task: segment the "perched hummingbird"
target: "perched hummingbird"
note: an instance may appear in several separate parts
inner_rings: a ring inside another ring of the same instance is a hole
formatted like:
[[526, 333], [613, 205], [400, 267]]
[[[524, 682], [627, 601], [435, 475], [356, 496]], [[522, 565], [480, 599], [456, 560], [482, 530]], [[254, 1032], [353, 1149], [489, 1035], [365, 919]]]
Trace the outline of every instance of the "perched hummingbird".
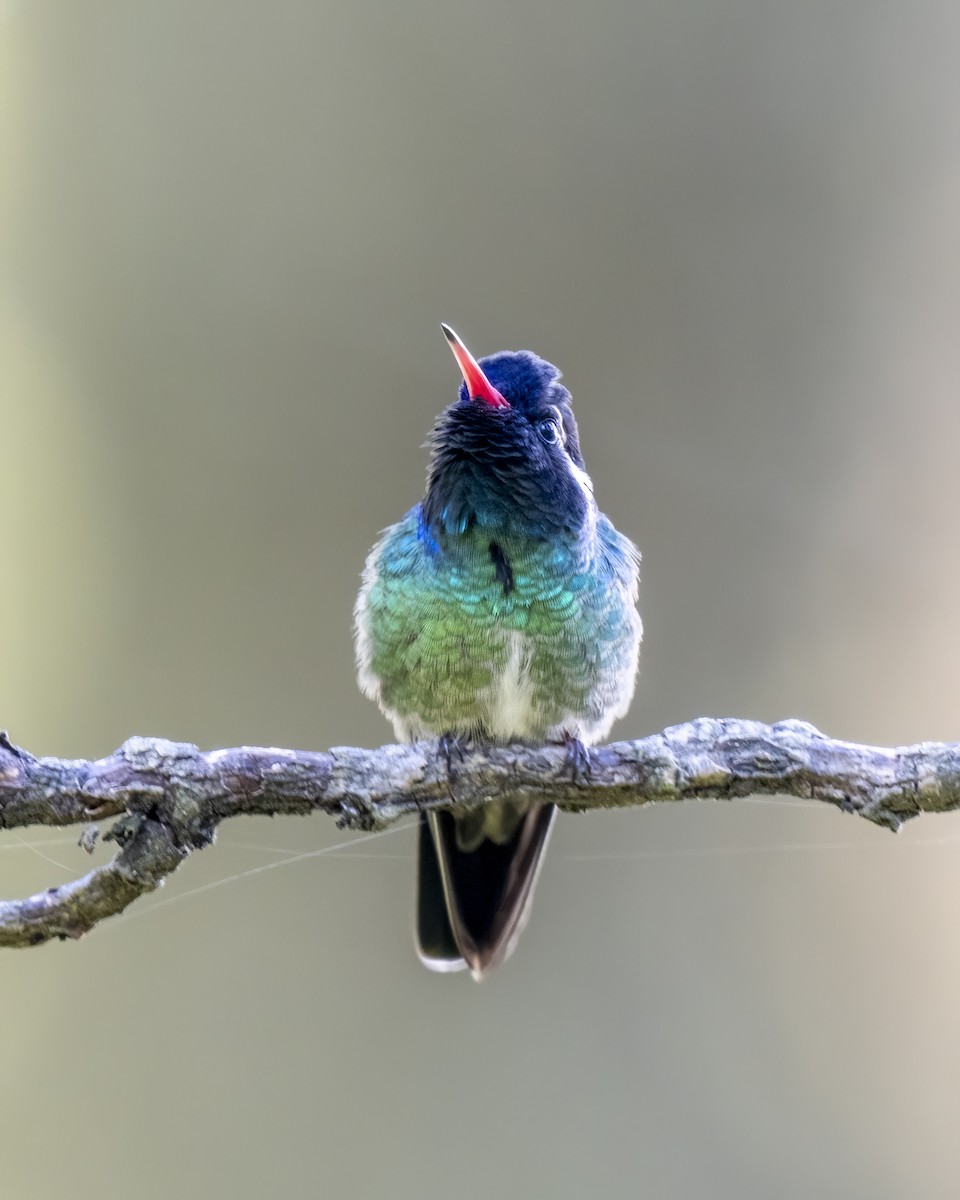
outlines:
[[[359, 684], [389, 718], [399, 740], [436, 739], [448, 762], [465, 742], [565, 744], [574, 772], [589, 766], [588, 751], [627, 710], [634, 690], [642, 628], [637, 606], [639, 553], [598, 509], [582, 457], [570, 396], [556, 367], [529, 351], [503, 352], [476, 361], [451, 327], [441, 326], [463, 375], [458, 398], [440, 413], [430, 437], [426, 495], [398, 523], [386, 529], [368, 557], [355, 610]], [[477, 980], [511, 954], [528, 916], [534, 886], [556, 811], [555, 805], [516, 799], [495, 800], [468, 812], [431, 811], [420, 818], [417, 946], [424, 965], [441, 972], [469, 968]]]

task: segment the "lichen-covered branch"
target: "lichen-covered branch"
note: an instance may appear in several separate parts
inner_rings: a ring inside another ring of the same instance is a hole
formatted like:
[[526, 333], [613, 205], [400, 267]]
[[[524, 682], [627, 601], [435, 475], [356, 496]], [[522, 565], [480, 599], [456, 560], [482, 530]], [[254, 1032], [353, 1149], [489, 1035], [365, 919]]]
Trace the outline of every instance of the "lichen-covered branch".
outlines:
[[592, 748], [589, 776], [571, 779], [562, 748], [513, 745], [471, 749], [450, 778], [446, 762], [431, 744], [388, 745], [375, 750], [336, 748], [325, 753], [249, 747], [202, 752], [192, 745], [142, 737], [131, 738], [109, 757], [95, 761], [34, 758], [0, 734], [0, 828], [76, 824], [118, 817], [106, 836], [120, 847], [112, 861], [77, 880], [20, 901], [0, 901], [0, 946], [33, 946], [54, 937], [78, 937], [160, 884], [191, 852], [210, 843], [220, 822], [241, 815], [303, 815], [317, 810], [335, 816], [340, 824], [361, 830], [384, 826], [407, 813], [455, 804], [467, 808], [510, 793], [551, 800], [569, 811], [704, 798], [726, 799], [773, 792], [832, 804], [894, 830], [920, 812], [941, 812], [960, 807], [960, 743], [931, 743], [888, 749], [832, 740], [805, 722], [790, 720], [771, 725], [733, 719], [698, 719], [641, 739]]

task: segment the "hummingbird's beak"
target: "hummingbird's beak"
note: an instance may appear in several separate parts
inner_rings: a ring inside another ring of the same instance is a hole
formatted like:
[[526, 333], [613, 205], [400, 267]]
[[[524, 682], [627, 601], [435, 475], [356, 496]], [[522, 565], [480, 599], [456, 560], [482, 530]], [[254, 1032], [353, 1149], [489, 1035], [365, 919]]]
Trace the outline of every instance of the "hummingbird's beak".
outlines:
[[510, 404], [488, 380], [477, 362], [454, 330], [442, 322], [441, 328], [456, 359], [466, 384], [470, 399], [481, 401], [494, 408], [509, 408]]

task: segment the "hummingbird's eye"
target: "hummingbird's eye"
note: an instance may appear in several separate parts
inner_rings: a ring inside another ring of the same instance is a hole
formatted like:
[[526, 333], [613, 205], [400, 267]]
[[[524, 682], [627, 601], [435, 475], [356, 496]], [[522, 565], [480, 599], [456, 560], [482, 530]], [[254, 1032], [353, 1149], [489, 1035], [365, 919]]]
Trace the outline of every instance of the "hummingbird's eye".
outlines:
[[558, 444], [561, 440], [561, 435], [560, 430], [556, 421], [548, 418], [538, 422], [537, 429], [540, 436], [547, 444]]

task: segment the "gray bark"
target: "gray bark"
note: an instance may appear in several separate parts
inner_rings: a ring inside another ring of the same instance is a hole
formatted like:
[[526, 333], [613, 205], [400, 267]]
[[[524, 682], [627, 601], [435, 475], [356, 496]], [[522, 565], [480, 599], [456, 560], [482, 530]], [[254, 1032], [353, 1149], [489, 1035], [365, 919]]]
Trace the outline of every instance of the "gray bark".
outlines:
[[[30, 946], [55, 938], [78, 937], [159, 885], [192, 852], [210, 844], [221, 821], [241, 815], [304, 815], [318, 810], [336, 817], [341, 826], [366, 830], [385, 826], [406, 814], [451, 805], [470, 807], [507, 794], [554, 801], [566, 812], [694, 799], [731, 799], [756, 794], [783, 794], [830, 804], [896, 831], [911, 816], [960, 808], [960, 743], [931, 743], [888, 749], [833, 740], [802, 721], [789, 720], [773, 725], [734, 719], [698, 719], [635, 741], [613, 743], [591, 749], [590, 775], [571, 778], [562, 748], [513, 745], [470, 749], [451, 774], [433, 744], [387, 745], [376, 750], [337, 748], [323, 752], [248, 747], [202, 752], [192, 745], [145, 737], [132, 737], [110, 756], [96, 761], [37, 758], [15, 746], [0, 731], [0, 828], [71, 825], [117, 817], [105, 837], [119, 846], [114, 860], [79, 879], [24, 899], [0, 902], [0, 946]], [[90, 844], [93, 832], [88, 828], [80, 844]]]

